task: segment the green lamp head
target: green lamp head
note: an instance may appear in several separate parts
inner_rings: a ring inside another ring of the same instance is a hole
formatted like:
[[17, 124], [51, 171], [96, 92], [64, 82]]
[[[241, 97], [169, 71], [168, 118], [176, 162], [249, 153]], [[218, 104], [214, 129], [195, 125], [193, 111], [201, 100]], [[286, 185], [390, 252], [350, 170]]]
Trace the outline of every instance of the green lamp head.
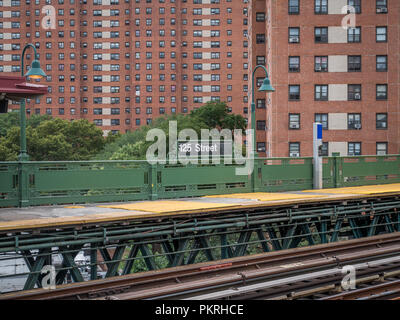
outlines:
[[25, 75], [27, 77], [29, 77], [33, 79], [40, 79], [47, 76], [46, 75], [45, 72], [41, 69], [40, 64], [41, 63], [37, 60], [34, 60], [32, 63], [31, 67]]
[[262, 86], [257, 90], [259, 91], [274, 92], [275, 90], [271, 85], [270, 81], [268, 77], [266, 77], [263, 81], [263, 82]]

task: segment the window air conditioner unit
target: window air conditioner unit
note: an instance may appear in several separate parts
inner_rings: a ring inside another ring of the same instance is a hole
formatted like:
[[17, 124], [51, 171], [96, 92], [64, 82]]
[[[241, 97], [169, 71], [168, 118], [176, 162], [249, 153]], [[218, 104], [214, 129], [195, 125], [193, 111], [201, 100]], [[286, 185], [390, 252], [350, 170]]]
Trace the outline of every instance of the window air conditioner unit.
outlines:
[[297, 152], [291, 152], [290, 155], [290, 157], [299, 157], [299, 153]]
[[379, 151], [378, 150], [377, 155], [386, 155], [386, 152], [384, 151]]
[[314, 69], [317, 71], [322, 71], [322, 67], [320, 66], [318, 66]]
[[354, 94], [354, 99], [356, 100], [360, 100], [361, 99], [361, 95], [359, 93], [355, 93], [357, 94]]
[[299, 129], [299, 124], [290, 124], [290, 128], [293, 129]]
[[387, 8], [377, 8], [376, 12], [379, 13], [387, 13]]
[[355, 124], [354, 123], [354, 128], [357, 129], [361, 129], [361, 124], [359, 123]]
[[289, 41], [289, 42], [294, 43], [298, 43], [299, 41], [299, 37], [291, 37]]

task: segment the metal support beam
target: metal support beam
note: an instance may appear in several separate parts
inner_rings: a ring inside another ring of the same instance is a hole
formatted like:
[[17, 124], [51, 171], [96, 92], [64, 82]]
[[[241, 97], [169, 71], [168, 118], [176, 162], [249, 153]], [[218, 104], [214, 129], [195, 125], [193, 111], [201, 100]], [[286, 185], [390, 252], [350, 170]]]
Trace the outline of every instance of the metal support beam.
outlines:
[[265, 236], [264, 231], [260, 227], [257, 231], [257, 235], [259, 240], [261, 241], [261, 245], [263, 249], [264, 252], [268, 252], [270, 251], [268, 245], [268, 241]]
[[117, 274], [119, 265], [120, 265], [122, 257], [126, 247], [126, 244], [122, 244], [120, 243], [115, 249], [112, 259], [110, 263], [107, 263], [107, 269], [106, 278], [115, 276]]
[[251, 237], [253, 231], [245, 229], [243, 229], [244, 231], [240, 233], [240, 235], [237, 244], [233, 253], [235, 258], [236, 257], [237, 257], [245, 255], [246, 250], [248, 246], [248, 243]]
[[[46, 260], [47, 252], [48, 254], [49, 250], [43, 249], [38, 251], [39, 252], [35, 260], [34, 261], [33, 265], [31, 265], [32, 269], [30, 270], [31, 272], [28, 276], [28, 277], [25, 283], [23, 290], [29, 290], [34, 288], [35, 284], [37, 284], [38, 280], [39, 280], [40, 272], [45, 264]], [[41, 283], [39, 283], [37, 287], [41, 287]]]
[[172, 267], [175, 267], [183, 264], [184, 260], [185, 251], [187, 250], [187, 247], [189, 243], [189, 239], [187, 238], [184, 239], [179, 241], [178, 244], [178, 249], [174, 257], [173, 264], [172, 262]]
[[97, 278], [97, 249], [96, 244], [92, 243], [91, 245], [90, 254], [90, 279], [92, 280], [96, 280]]
[[343, 219], [338, 219], [336, 222], [334, 229], [334, 230], [330, 239], [329, 242], [336, 242], [338, 239], [339, 234], [343, 221]]
[[131, 247], [129, 254], [126, 260], [126, 263], [123, 270], [122, 274], [125, 275], [130, 274], [132, 270], [133, 265], [135, 260], [134, 259], [137, 255], [139, 251], [139, 246], [135, 244], [134, 243]]
[[157, 269], [156, 262], [155, 264], [154, 258], [150, 249], [149, 250], [149, 245], [143, 244], [142, 243], [139, 247], [142, 255], [147, 266], [148, 270], [153, 270]]

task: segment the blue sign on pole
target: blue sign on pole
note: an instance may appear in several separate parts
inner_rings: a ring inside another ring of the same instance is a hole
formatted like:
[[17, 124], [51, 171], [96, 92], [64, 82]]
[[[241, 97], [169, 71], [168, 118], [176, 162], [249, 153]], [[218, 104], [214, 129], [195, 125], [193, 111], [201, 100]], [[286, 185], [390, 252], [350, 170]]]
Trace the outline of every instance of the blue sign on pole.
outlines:
[[322, 139], [322, 124], [318, 124], [317, 127], [317, 139]]

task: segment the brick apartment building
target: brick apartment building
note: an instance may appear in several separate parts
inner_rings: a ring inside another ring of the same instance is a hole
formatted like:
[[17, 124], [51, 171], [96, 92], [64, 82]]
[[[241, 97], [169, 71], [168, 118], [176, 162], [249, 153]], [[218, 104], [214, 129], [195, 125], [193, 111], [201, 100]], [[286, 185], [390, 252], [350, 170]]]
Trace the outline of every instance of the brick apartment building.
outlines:
[[[321, 121], [324, 125], [325, 154], [336, 152], [346, 155], [400, 153], [399, 72], [400, 2], [396, 0], [132, 0], [2, 0], [0, 4], [0, 74], [20, 74], [21, 51], [26, 43], [33, 43], [38, 49], [41, 65], [48, 77], [40, 82], [49, 86], [49, 94], [27, 104], [27, 114], [48, 114], [66, 119], [85, 118], [99, 126], [106, 133], [131, 131], [164, 114], [187, 113], [208, 101], [218, 100], [226, 101], [233, 112], [250, 117], [251, 83], [252, 70], [258, 64], [265, 64], [276, 92], [271, 94], [256, 92], [257, 148], [260, 155], [276, 156], [310, 156], [312, 152], [312, 121]], [[340, 10], [349, 3], [356, 8], [356, 27], [345, 31], [340, 25], [345, 15]], [[258, 85], [264, 79], [264, 73], [260, 69], [256, 74]], [[27, 50], [26, 65], [32, 61], [33, 51]], [[45, 15], [54, 13], [55, 20], [48, 20]], [[10, 109], [19, 109], [18, 104], [12, 104]]]

